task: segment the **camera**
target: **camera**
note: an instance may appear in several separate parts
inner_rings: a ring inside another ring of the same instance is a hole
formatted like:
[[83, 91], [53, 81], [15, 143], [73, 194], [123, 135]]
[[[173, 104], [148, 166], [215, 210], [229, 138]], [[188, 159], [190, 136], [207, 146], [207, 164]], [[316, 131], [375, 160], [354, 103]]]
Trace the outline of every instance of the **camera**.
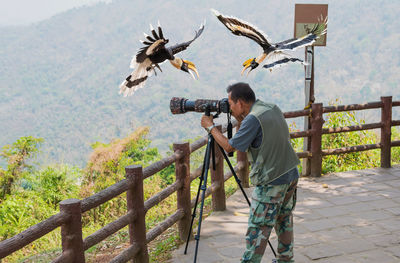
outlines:
[[217, 114], [224, 113], [230, 113], [229, 103], [227, 97], [220, 100], [203, 99], [199, 99], [192, 101], [185, 98], [179, 97], [173, 97], [170, 102], [170, 109], [172, 114], [182, 114], [190, 111], [210, 113], [211, 112], [217, 112]]

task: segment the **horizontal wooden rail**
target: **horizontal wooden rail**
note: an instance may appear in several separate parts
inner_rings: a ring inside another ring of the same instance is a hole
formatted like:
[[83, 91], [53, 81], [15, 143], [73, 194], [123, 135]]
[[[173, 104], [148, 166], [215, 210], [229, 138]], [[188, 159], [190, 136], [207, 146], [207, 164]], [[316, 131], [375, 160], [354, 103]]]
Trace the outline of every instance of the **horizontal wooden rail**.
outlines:
[[126, 192], [129, 187], [127, 179], [124, 179], [103, 190], [89, 197], [82, 200], [82, 212], [85, 212], [98, 206], [125, 192]]
[[400, 126], [400, 120], [393, 120], [391, 126]]
[[136, 212], [128, 212], [127, 214], [108, 224], [94, 233], [90, 235], [83, 240], [84, 246], [84, 250], [86, 250], [95, 245], [99, 243], [105, 239], [118, 231], [126, 226], [131, 222], [135, 220], [136, 216]]
[[329, 106], [323, 107], [323, 113], [336, 112], [346, 111], [363, 110], [369, 109], [380, 108], [384, 105], [383, 104], [382, 102], [369, 102], [371, 103], [359, 104], [342, 105], [334, 106]]
[[203, 165], [200, 165], [198, 168], [191, 173], [190, 174], [190, 182], [191, 182], [200, 176], [201, 176], [202, 170]]
[[307, 110], [303, 110], [287, 112], [283, 113], [285, 118], [294, 118], [298, 117], [307, 116], [311, 113], [311, 110], [309, 109], [305, 109]]
[[153, 207], [158, 204], [163, 200], [167, 198], [172, 194], [179, 188], [182, 187], [183, 182], [179, 181], [177, 181], [165, 188], [161, 191], [145, 201], [144, 206], [145, 212], [146, 212]]
[[177, 210], [177, 211], [155, 227], [149, 231], [148, 231], [146, 235], [146, 239], [147, 243], [151, 242], [152, 241], [158, 236], [162, 234], [163, 232], [174, 224], [184, 216], [184, 213], [182, 209]]
[[380, 148], [381, 148], [381, 144], [379, 143], [376, 144], [360, 145], [357, 146], [345, 147], [334, 149], [330, 149], [322, 150], [322, 154], [323, 156], [340, 154], [347, 153], [363, 151], [365, 151]]
[[400, 145], [400, 140], [396, 140], [398, 141], [392, 141], [391, 144], [392, 147], [399, 147]]
[[134, 244], [125, 249], [118, 255], [112, 259], [109, 263], [123, 263], [127, 262], [133, 258], [139, 253], [140, 249], [140, 247]]
[[10, 238], [0, 242], [0, 259], [22, 248], [32, 242], [42, 237], [48, 233], [59, 227], [63, 224], [69, 221], [69, 217], [67, 214], [59, 213], [54, 215], [47, 219], [37, 224], [30, 227], [24, 231]]
[[348, 132], [364, 130], [375, 129], [380, 128], [382, 127], [382, 123], [374, 123], [370, 124], [365, 124], [352, 126], [348, 126], [331, 128], [323, 128], [322, 131], [323, 134], [330, 134], [337, 133]]
[[73, 252], [71, 251], [65, 251], [64, 253], [63, 251], [61, 255], [60, 255], [51, 262], [53, 263], [69, 263], [73, 262]]
[[165, 168], [174, 163], [179, 159], [183, 157], [182, 152], [178, 151], [167, 157], [150, 165], [143, 169], [143, 179], [145, 179], [151, 176]]
[[393, 101], [392, 104], [393, 107], [400, 106], [400, 101]]
[[196, 141], [192, 144], [190, 146], [190, 153], [192, 153], [199, 149], [205, 145], [207, 144], [207, 136], [206, 136]]
[[296, 153], [299, 159], [300, 158], [308, 158], [312, 157], [312, 153], [310, 151], [306, 151], [304, 152], [298, 152]]
[[290, 134], [290, 138], [292, 139], [302, 137], [307, 137], [312, 136], [313, 132], [312, 130], [306, 130], [308, 131], [303, 131], [291, 132]]

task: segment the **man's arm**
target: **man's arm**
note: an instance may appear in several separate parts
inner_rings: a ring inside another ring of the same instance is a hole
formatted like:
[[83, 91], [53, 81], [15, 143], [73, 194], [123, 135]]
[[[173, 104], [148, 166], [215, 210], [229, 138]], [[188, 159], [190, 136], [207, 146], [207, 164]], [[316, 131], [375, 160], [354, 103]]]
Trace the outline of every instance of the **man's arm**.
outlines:
[[[232, 152], [236, 150], [236, 149], [229, 144], [228, 138], [221, 133], [218, 129], [214, 128], [210, 131], [213, 136], [216, 142], [227, 152]], [[204, 129], [213, 125], [213, 118], [214, 117], [210, 116], [203, 115], [201, 121], [201, 125]]]

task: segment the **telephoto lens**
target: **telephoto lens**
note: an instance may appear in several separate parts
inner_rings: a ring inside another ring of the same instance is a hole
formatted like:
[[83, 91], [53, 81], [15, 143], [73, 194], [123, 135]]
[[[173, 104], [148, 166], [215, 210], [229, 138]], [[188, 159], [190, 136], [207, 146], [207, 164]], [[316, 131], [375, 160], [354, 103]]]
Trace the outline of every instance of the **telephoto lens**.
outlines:
[[199, 112], [205, 112], [207, 108], [211, 112], [215, 112], [222, 113], [220, 112], [229, 113], [229, 106], [228, 99], [226, 98], [219, 100], [203, 99], [199, 99], [192, 101], [185, 98], [179, 97], [173, 97], [170, 102], [170, 109], [172, 114], [182, 114], [190, 111]]

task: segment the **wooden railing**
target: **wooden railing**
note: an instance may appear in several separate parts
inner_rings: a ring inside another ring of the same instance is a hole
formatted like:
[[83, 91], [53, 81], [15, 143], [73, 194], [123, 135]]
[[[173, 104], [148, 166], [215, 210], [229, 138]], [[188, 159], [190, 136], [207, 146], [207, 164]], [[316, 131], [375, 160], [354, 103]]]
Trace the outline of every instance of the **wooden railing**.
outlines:
[[[126, 179], [119, 182], [83, 200], [75, 199], [70, 199], [60, 202], [60, 212], [55, 215], [0, 243], [0, 259], [5, 257], [61, 226], [62, 242], [62, 253], [52, 262], [85, 262], [85, 251], [125, 227], [129, 227], [130, 246], [124, 250], [109, 262], [149, 262], [147, 244], [153, 240], [174, 224], [178, 223], [179, 235], [182, 240], [187, 239], [191, 217], [191, 210], [194, 206], [194, 199], [190, 200], [190, 183], [201, 175], [202, 166], [190, 173], [190, 154], [207, 144], [207, 138], [205, 137], [190, 145], [186, 143], [175, 143], [173, 147], [175, 153], [143, 169], [141, 166], [126, 166]], [[390, 133], [391, 127], [400, 125], [400, 120], [392, 120], [392, 107], [400, 106], [400, 101], [392, 102], [392, 97], [382, 97], [380, 102], [339, 106], [323, 107], [321, 103], [312, 104], [311, 109], [283, 113], [286, 118], [310, 116], [311, 120], [311, 130], [290, 133], [291, 138], [307, 137], [311, 138], [311, 150], [298, 153], [299, 158], [311, 158], [311, 176], [321, 176], [322, 157], [327, 155], [354, 152], [381, 148], [381, 167], [390, 167], [390, 153], [391, 147], [400, 146], [400, 141], [391, 141]], [[118, 196], [126, 191], [128, 210], [126, 214], [83, 239], [82, 234], [82, 214]], [[361, 145], [336, 149], [321, 149], [321, 138], [323, 134], [364, 130], [381, 128], [381, 141], [375, 144], [367, 145]], [[381, 122], [354, 126], [331, 128], [323, 128], [323, 113], [370, 109], [381, 108]], [[211, 170], [211, 186], [207, 187], [206, 196], [212, 195], [212, 208], [217, 211], [225, 210], [225, 197], [224, 182], [232, 176], [231, 172], [224, 174], [223, 169], [223, 156], [216, 146], [216, 171]], [[143, 193], [143, 180], [151, 176], [172, 164], [175, 163], [176, 181], [155, 195], [144, 201]], [[177, 193], [177, 210], [171, 215], [155, 227], [147, 231], [145, 225], [145, 216], [147, 211], [175, 192]], [[243, 187], [249, 187], [247, 156], [243, 153], [237, 152], [237, 164], [234, 169], [241, 181]], [[218, 126], [224, 133], [227, 128]]]

